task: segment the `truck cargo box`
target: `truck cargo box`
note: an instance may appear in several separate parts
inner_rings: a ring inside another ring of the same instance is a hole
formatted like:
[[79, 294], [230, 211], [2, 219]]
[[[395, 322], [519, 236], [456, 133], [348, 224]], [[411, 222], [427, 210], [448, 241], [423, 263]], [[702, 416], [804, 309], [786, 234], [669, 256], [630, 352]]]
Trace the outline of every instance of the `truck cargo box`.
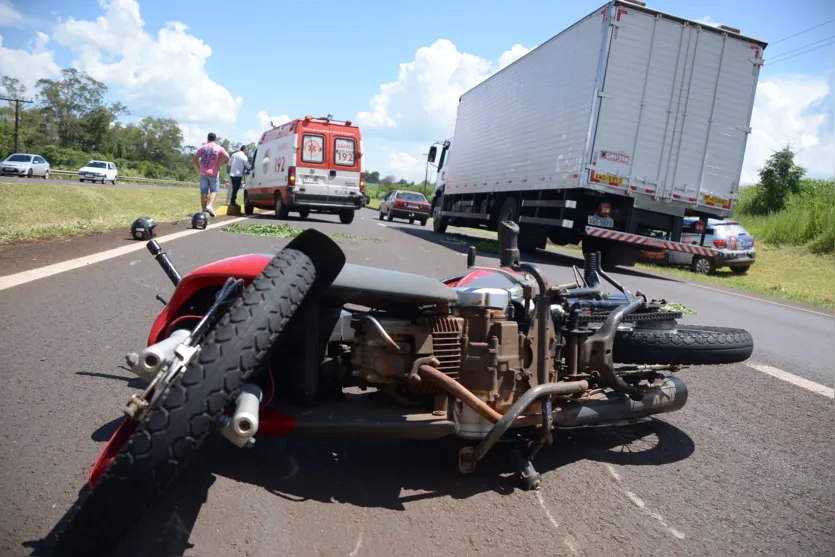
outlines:
[[681, 216], [688, 212], [726, 217], [733, 215], [759, 72], [766, 43], [744, 36], [735, 30], [704, 25], [629, 2], [611, 1], [462, 95], [460, 99], [453, 141], [443, 174], [446, 195], [581, 188], [633, 197], [635, 209]]

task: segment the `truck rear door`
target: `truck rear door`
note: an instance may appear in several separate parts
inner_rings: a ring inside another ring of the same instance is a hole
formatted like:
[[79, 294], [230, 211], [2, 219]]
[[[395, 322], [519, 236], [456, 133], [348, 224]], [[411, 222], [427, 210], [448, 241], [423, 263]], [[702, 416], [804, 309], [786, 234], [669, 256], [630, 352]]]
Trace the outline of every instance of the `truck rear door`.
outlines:
[[[340, 130], [332, 130], [331, 139], [332, 147], [331, 151], [328, 190], [328, 196], [331, 201], [348, 200], [360, 195], [360, 174], [361, 170], [358, 153], [359, 149], [357, 137], [349, 132]], [[342, 127], [332, 123], [331, 128]]]
[[300, 146], [297, 169], [297, 187], [299, 192], [309, 197], [310, 201], [326, 202], [328, 198], [328, 192], [329, 172], [327, 163], [328, 135], [325, 130], [314, 128], [309, 130], [302, 127], [299, 132], [300, 138]]
[[593, 170], [603, 184], [666, 201], [682, 208], [698, 204], [705, 211], [720, 215], [732, 214], [732, 200], [736, 198], [762, 52], [758, 43], [724, 31], [666, 18], [659, 14], [625, 4], [615, 4], [611, 15], [612, 35], [591, 161]]

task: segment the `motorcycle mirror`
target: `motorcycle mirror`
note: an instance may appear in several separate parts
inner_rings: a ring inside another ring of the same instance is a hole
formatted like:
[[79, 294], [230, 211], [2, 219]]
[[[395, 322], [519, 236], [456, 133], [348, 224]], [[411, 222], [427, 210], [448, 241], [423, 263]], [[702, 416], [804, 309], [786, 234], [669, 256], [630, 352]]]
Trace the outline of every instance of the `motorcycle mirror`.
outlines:
[[476, 246], [469, 246], [468, 250], [467, 259], [467, 268], [471, 268], [475, 266], [476, 258]]
[[520, 253], [518, 247], [518, 243], [519, 225], [512, 221], [502, 221], [499, 225], [498, 236], [499, 240], [500, 262], [500, 267], [512, 268], [519, 265], [520, 261]]

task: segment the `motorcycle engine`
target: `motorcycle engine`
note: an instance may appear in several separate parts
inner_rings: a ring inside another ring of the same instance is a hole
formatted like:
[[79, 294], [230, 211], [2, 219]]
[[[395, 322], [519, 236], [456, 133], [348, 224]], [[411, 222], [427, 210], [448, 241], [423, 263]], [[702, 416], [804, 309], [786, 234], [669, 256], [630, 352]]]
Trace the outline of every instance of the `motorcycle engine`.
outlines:
[[[516, 401], [519, 395], [536, 383], [535, 341], [529, 340], [519, 329], [518, 323], [509, 314], [513, 311], [508, 291], [496, 288], [459, 289], [458, 303], [451, 307], [449, 314], [442, 316], [427, 316], [411, 319], [396, 318], [362, 319], [357, 323], [351, 359], [354, 379], [360, 385], [374, 386], [390, 392], [399, 391], [413, 395], [432, 395], [442, 393], [441, 389], [429, 381], [411, 382], [406, 379], [414, 369], [434, 358], [437, 369], [454, 378], [500, 414], [505, 413]], [[460, 425], [460, 435], [477, 438], [483, 437], [493, 424], [459, 401], [453, 411]]]

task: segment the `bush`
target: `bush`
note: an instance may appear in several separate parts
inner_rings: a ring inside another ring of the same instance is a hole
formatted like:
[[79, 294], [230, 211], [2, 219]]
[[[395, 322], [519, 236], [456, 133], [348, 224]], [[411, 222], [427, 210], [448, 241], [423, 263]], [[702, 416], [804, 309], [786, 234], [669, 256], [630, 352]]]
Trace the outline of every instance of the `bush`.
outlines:
[[783, 202], [784, 209], [763, 212], [764, 187], [760, 185], [742, 188], [736, 211], [740, 221], [758, 240], [774, 245], [788, 245], [804, 247], [815, 253], [824, 254], [835, 254], [835, 181], [829, 180], [804, 179], [799, 181], [796, 193], [789, 194]]

